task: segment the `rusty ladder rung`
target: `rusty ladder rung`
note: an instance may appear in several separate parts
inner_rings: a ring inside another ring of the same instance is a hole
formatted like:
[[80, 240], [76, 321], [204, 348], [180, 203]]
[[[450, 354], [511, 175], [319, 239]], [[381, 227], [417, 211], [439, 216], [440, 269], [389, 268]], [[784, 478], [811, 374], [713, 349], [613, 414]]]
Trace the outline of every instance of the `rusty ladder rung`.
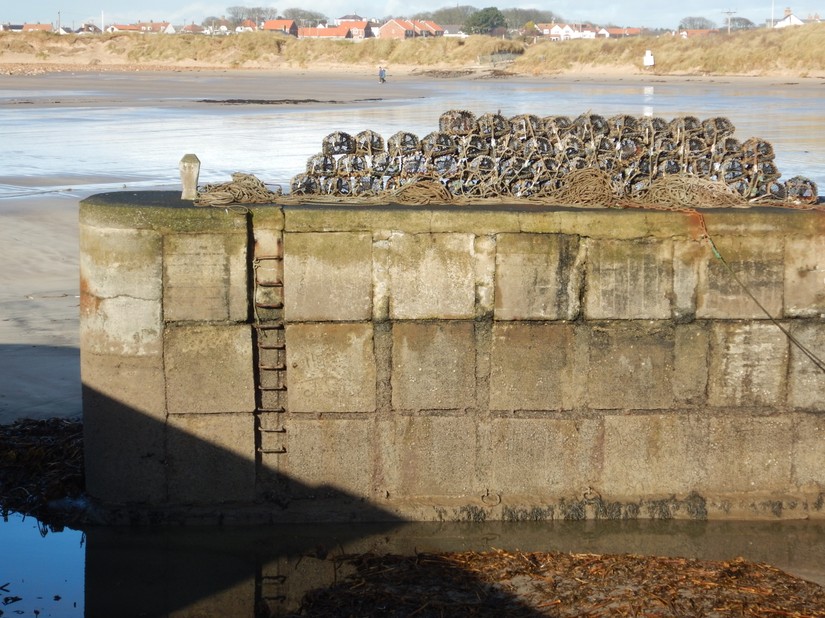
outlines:
[[259, 370], [268, 371], [281, 371], [286, 370], [286, 364], [270, 365], [259, 364], [258, 366]]
[[284, 386], [279, 386], [267, 387], [260, 385], [259, 384], [258, 389], [262, 391], [286, 391], [288, 387]]
[[257, 323], [253, 326], [259, 330], [284, 330], [284, 325], [282, 320], [273, 320], [266, 323]]
[[273, 429], [265, 429], [261, 428], [258, 430], [262, 433], [279, 433], [283, 434], [287, 432], [287, 431], [286, 427], [279, 427], [281, 428]]
[[275, 413], [279, 414], [287, 412], [286, 411], [285, 407], [281, 406], [280, 407], [268, 408], [258, 408], [255, 410], [259, 412], [270, 413]]
[[270, 303], [266, 303], [256, 302], [254, 306], [258, 308], [273, 309], [279, 309], [283, 308], [283, 302]]
[[281, 447], [277, 449], [270, 449], [258, 448], [257, 451], [263, 454], [285, 454], [287, 451], [286, 447]]

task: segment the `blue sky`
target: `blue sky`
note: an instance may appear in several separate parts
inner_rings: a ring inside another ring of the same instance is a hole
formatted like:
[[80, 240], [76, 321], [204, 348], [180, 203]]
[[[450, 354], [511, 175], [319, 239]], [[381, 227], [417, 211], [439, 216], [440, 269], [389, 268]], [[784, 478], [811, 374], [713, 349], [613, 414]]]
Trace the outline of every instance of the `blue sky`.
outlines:
[[[281, 10], [296, 6], [319, 12], [333, 18], [353, 12], [364, 17], [405, 16], [422, 11], [430, 11], [454, 4], [443, 0], [350, 0], [348, 7], [338, 0], [286, 0], [282, 2], [233, 0], [140, 0], [40, 0], [30, 3], [13, 0], [0, 0], [0, 23], [21, 23], [26, 22], [57, 23], [59, 12], [62, 23], [77, 26], [90, 20], [99, 25], [102, 13], [105, 23], [129, 23], [139, 21], [169, 21], [174, 24], [199, 23], [207, 16], [224, 15], [228, 6], [256, 6], [275, 7]], [[528, 0], [476, 1], [463, 0], [455, 4], [479, 7], [495, 6], [500, 9], [516, 7], [550, 9], [570, 22], [588, 21], [600, 24], [611, 23], [622, 26], [663, 27], [675, 28], [684, 16], [699, 16], [707, 18], [721, 26], [725, 23], [724, 10], [736, 11], [735, 16], [749, 19], [759, 26], [772, 16], [778, 19], [782, 17], [786, 4], [760, 0], [761, 4], [740, 4], [735, 0], [726, 5], [710, 0], [697, 0], [686, 4], [632, 0], [610, 4], [593, 0], [561, 0], [557, 2], [537, 2]], [[803, 19], [817, 11], [816, 4], [809, 0], [810, 4], [792, 6], [795, 14]]]

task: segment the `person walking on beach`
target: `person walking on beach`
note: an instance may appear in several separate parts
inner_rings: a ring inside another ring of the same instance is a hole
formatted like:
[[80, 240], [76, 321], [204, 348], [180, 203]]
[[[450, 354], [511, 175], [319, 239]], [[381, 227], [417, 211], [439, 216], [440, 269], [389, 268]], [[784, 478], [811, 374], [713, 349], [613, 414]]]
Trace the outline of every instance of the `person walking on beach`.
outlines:
[[385, 83], [386, 79], [386, 70], [384, 67], [380, 66], [378, 68], [378, 79], [381, 84]]

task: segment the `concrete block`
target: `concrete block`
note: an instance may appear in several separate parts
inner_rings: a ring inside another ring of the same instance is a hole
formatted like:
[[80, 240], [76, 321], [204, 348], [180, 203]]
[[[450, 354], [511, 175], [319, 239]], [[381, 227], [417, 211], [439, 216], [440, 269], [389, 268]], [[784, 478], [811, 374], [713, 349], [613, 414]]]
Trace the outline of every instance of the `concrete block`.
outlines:
[[711, 253], [706, 255], [700, 264], [697, 292], [697, 318], [726, 319], [767, 319], [766, 315], [747, 293], [736, 279], [740, 281], [773, 317], [781, 317], [783, 305], [784, 250], [782, 237], [778, 236], [750, 236], [724, 237], [713, 237], [716, 246], [730, 269]]
[[607, 415], [604, 420], [604, 442], [602, 479], [598, 489], [604, 494], [617, 497], [654, 496], [673, 494], [686, 494], [704, 485], [706, 476], [705, 463], [709, 446], [709, 430], [706, 418], [695, 415], [668, 415]]
[[389, 314], [392, 319], [472, 319], [475, 315], [476, 287], [475, 273], [474, 238], [472, 234], [449, 233], [439, 234], [409, 234], [395, 233], [390, 238], [390, 285]]
[[709, 360], [709, 403], [713, 406], [776, 406], [784, 403], [788, 362], [788, 343], [784, 334], [771, 322], [714, 322], [711, 328], [711, 356]]
[[166, 330], [164, 343], [165, 371], [167, 383], [168, 410], [170, 414], [252, 412], [255, 408], [255, 394], [251, 329], [247, 325], [218, 325], [197, 325], [173, 327]]
[[475, 405], [475, 365], [476, 343], [473, 323], [466, 321], [443, 321], [419, 323], [393, 323], [392, 376], [392, 407], [396, 410], [434, 410], [471, 408]]
[[340, 494], [369, 499], [372, 495], [375, 441], [373, 435], [373, 422], [369, 420], [331, 419], [315, 420], [293, 419], [288, 426], [288, 463], [285, 471], [289, 477], [293, 495], [297, 497], [310, 495], [321, 497], [325, 494]]
[[597, 409], [659, 409], [671, 407], [673, 399], [674, 343], [673, 327], [667, 324], [655, 323], [643, 326], [635, 323], [624, 324], [615, 322], [605, 326], [596, 326], [590, 329], [590, 342], [586, 377], [587, 385], [585, 395], [588, 406]]
[[353, 321], [370, 319], [372, 312], [372, 234], [362, 233], [289, 233], [285, 235], [284, 281], [285, 285], [285, 318], [289, 321]]
[[706, 485], [702, 490], [708, 493], [741, 492], [759, 492], [763, 494], [771, 492], [788, 492], [791, 486], [793, 449], [793, 420], [789, 417], [748, 417], [723, 416], [709, 418], [709, 447], [706, 459]]
[[131, 357], [94, 355], [84, 349], [81, 356], [86, 484], [88, 494], [105, 502], [160, 504], [166, 500], [165, 385], [161, 357]]
[[112, 228], [97, 228], [80, 225], [80, 268], [81, 290], [86, 294], [102, 299], [108, 299], [123, 296], [144, 300], [160, 300], [162, 290], [162, 237], [157, 233], [144, 230], [132, 230]]
[[467, 416], [399, 416], [395, 424], [395, 461], [387, 467], [397, 478], [389, 483], [391, 495], [399, 495], [411, 498], [427, 496], [480, 497], [483, 491], [477, 479], [476, 469], [478, 453], [476, 437], [476, 420]]
[[287, 324], [286, 331], [288, 378], [288, 408], [292, 413], [309, 412], [373, 412], [376, 408], [376, 371], [373, 347], [373, 328], [371, 324], [324, 323], [320, 324]]
[[825, 462], [825, 417], [817, 414], [801, 414], [795, 415], [792, 458], [792, 481], [795, 488], [814, 493], [825, 492], [825, 474], [823, 470], [823, 462]]
[[496, 410], [556, 410], [570, 407], [571, 401], [567, 386], [575, 380], [572, 356], [574, 328], [572, 324], [539, 324], [520, 322], [494, 323], [492, 344], [490, 386], [490, 408]]
[[584, 245], [580, 243], [579, 237], [557, 234], [501, 234], [497, 237], [495, 315], [498, 320], [558, 319], [571, 320], [576, 318], [580, 309], [580, 291], [583, 277]]
[[212, 504], [226, 502], [252, 502], [255, 494], [255, 442], [253, 413], [240, 414], [191, 414], [170, 416], [167, 429], [169, 498], [174, 504]]
[[246, 321], [248, 314], [247, 249], [247, 236], [241, 233], [223, 234], [174, 234], [164, 237], [164, 321]]
[[589, 487], [598, 487], [602, 469], [602, 423], [598, 420], [567, 420], [527, 418], [496, 418], [491, 421], [489, 472], [489, 490], [501, 493], [503, 497], [514, 495], [529, 496], [532, 503], [539, 503], [541, 496], [579, 495]]
[[80, 306], [80, 334], [81, 348], [95, 354], [130, 356], [159, 356], [162, 352], [162, 336], [163, 328], [161, 300], [147, 300], [126, 296], [119, 296], [111, 298], [99, 298], [81, 291]]
[[672, 243], [668, 241], [638, 241], [588, 240], [587, 269], [584, 302], [585, 317], [589, 319], [669, 319], [671, 315], [671, 300], [673, 293]]
[[695, 318], [697, 305], [697, 288], [699, 280], [699, 273], [700, 265], [711, 251], [709, 243], [700, 241], [673, 241], [673, 248], [673, 300], [672, 304], [673, 318], [679, 321], [689, 321]]
[[494, 236], [476, 236], [474, 244], [475, 261], [476, 303], [476, 318], [488, 318], [493, 317], [495, 292], [495, 276], [496, 266], [495, 262], [496, 248], [496, 241]]
[[819, 236], [812, 238], [789, 238], [785, 241], [784, 302], [784, 317], [825, 317], [825, 238]]
[[674, 331], [674, 363], [673, 386], [675, 401], [681, 404], [694, 405], [702, 405], [707, 401], [708, 373], [708, 358], [710, 342], [710, 326], [707, 321], [675, 326]]
[[[825, 412], [825, 376], [819, 366], [801, 350], [795, 345], [789, 343], [790, 357], [788, 380], [788, 403], [792, 408], [804, 409], [820, 412]], [[808, 321], [796, 320], [790, 326], [790, 330], [795, 339], [820, 361], [825, 361], [825, 325], [819, 321]]]

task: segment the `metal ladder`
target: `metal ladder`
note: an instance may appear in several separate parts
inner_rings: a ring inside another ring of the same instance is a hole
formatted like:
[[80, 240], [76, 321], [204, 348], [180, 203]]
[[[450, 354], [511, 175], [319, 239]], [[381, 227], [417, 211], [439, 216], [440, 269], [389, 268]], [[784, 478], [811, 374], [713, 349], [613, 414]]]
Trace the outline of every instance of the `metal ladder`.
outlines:
[[282, 466], [281, 457], [287, 453], [287, 429], [285, 421], [287, 389], [286, 380], [286, 347], [283, 314], [283, 259], [281, 255], [256, 255], [253, 260], [253, 302], [254, 318], [256, 407], [255, 416], [256, 470], [259, 497], [269, 501], [284, 502], [286, 483], [278, 471]]

